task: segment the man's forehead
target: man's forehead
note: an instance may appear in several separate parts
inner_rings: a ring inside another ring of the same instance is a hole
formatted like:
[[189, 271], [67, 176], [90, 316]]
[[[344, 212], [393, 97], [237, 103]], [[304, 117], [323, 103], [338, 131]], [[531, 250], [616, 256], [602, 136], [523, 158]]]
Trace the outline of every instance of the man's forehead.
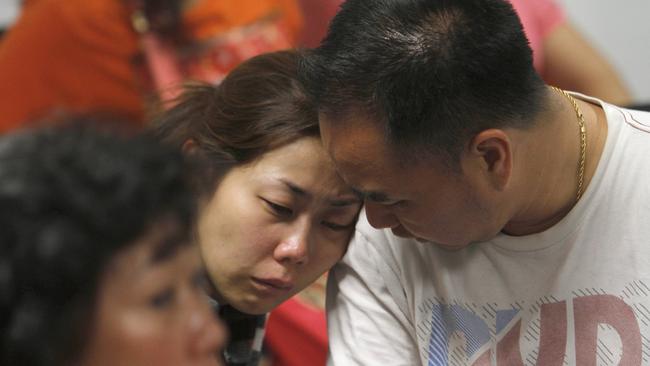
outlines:
[[344, 117], [339, 117], [321, 116], [320, 123], [322, 139], [326, 149], [337, 165], [357, 169], [371, 169], [385, 166], [392, 157], [388, 150], [390, 150], [381, 131], [370, 121], [352, 116]]
[[323, 133], [325, 147], [333, 159], [339, 173], [360, 198], [370, 200], [374, 202], [385, 202], [392, 199], [388, 191], [393, 191], [402, 174], [400, 162], [401, 156], [392, 150], [379, 129], [367, 121], [346, 123], [348, 121], [325, 121]]

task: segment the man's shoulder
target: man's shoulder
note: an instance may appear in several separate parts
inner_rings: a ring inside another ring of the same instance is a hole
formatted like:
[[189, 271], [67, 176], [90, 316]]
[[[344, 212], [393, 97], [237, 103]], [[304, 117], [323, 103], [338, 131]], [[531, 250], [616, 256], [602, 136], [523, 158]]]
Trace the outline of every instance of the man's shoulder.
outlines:
[[640, 131], [647, 133], [650, 138], [650, 112], [645, 111], [635, 110], [618, 107], [611, 105], [607, 105], [606, 110], [608, 118], [616, 119], [620, 119], [628, 126]]
[[608, 131], [607, 143], [604, 154], [606, 160], [608, 150], [611, 157], [611, 166], [615, 167], [616, 174], [619, 178], [620, 183], [635, 183], [631, 188], [639, 188], [650, 183], [650, 143], [650, 112], [623, 108], [604, 103], [604, 109], [607, 117]]

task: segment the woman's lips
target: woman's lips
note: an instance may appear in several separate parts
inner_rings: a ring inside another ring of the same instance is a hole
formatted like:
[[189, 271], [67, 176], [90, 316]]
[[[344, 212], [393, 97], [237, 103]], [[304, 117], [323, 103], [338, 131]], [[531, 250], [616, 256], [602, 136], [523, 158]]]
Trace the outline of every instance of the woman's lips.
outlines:
[[279, 291], [290, 291], [294, 286], [293, 282], [289, 280], [280, 279], [274, 278], [262, 278], [252, 277], [253, 282], [261, 286], [271, 289]]

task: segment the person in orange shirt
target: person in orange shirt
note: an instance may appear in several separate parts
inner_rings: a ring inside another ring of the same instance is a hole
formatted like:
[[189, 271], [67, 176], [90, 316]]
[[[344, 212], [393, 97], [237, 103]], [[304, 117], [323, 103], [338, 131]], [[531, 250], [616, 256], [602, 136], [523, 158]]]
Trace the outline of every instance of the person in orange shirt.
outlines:
[[[92, 0], [68, 0], [64, 2], [53, 0], [31, 0], [25, 2], [19, 19], [0, 44], [0, 134], [20, 126], [29, 120], [40, 119], [57, 112], [79, 113], [109, 110], [113, 113], [117, 112], [137, 124], [144, 124], [148, 101], [155, 100], [155, 90], [161, 87], [160, 78], [175, 81], [195, 79], [217, 82], [232, 68], [245, 59], [260, 53], [289, 47], [296, 43], [302, 24], [302, 16], [295, 0]], [[157, 57], [144, 36], [151, 34], [169, 51], [167, 56]]]

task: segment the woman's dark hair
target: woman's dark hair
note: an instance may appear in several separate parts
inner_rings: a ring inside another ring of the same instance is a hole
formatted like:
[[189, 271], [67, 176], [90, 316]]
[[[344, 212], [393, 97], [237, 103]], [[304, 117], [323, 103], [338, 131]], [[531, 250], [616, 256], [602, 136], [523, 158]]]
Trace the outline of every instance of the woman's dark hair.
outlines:
[[195, 85], [188, 88], [177, 105], [162, 115], [155, 123], [154, 134], [161, 140], [180, 150], [187, 141], [193, 141], [200, 156], [211, 168], [208, 184], [212, 185], [233, 167], [251, 162], [271, 150], [304, 137], [319, 135], [317, 110], [297, 78], [297, 68], [302, 55], [296, 51], [279, 51], [258, 56], [246, 61], [230, 72], [220, 85]]
[[153, 139], [140, 136], [119, 136], [95, 128], [91, 120], [84, 119], [70, 125], [40, 129], [4, 136], [0, 140], [0, 299], [0, 365], [65, 365], [73, 363], [84, 349], [84, 341], [90, 330], [100, 278], [106, 266], [118, 252], [136, 243], [150, 231], [152, 226], [172, 219], [179, 227], [172, 237], [155, 244], [155, 260], [163, 260], [173, 255], [179, 246], [188, 243], [195, 212], [195, 200], [186, 176], [188, 166], [179, 152], [159, 145]]

